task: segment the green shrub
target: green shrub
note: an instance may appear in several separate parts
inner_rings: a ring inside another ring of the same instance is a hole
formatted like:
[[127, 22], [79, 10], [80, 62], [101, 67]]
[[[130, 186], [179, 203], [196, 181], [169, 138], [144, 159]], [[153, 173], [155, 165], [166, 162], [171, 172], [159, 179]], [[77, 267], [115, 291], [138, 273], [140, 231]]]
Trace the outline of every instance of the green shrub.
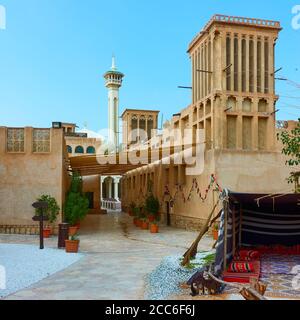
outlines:
[[84, 219], [87, 214], [89, 210], [89, 201], [85, 194], [82, 191], [82, 178], [78, 173], [74, 173], [72, 177], [71, 185], [70, 190], [67, 195], [66, 200], [64, 207], [64, 213], [65, 221], [73, 225]]
[[[46, 209], [44, 209], [44, 214], [48, 219], [50, 223], [54, 223], [57, 219], [58, 213], [59, 215], [60, 208], [55, 198], [49, 195], [42, 195], [36, 200], [38, 201], [47, 202], [48, 204], [48, 208]], [[42, 213], [42, 209], [36, 209], [35, 212], [37, 216], [40, 216]]]

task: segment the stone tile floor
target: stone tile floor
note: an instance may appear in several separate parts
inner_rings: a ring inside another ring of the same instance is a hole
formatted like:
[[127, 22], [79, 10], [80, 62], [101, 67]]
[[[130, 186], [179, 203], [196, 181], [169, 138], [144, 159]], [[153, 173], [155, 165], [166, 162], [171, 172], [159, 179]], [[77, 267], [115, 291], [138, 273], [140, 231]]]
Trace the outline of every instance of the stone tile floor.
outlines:
[[[80, 251], [86, 256], [70, 267], [39, 282], [28, 288], [6, 297], [9, 300], [43, 300], [52, 299], [57, 300], [80, 299], [95, 300], [144, 299], [144, 279], [160, 262], [166, 255], [183, 254], [196, 237], [197, 233], [163, 226], [159, 234], [154, 235], [149, 232], [137, 229], [132, 223], [132, 218], [122, 213], [111, 213], [103, 216], [89, 216], [82, 224], [80, 235]], [[38, 244], [38, 236], [0, 235], [0, 242], [9, 243]], [[199, 250], [210, 250], [213, 243], [212, 238], [208, 236], [200, 243]], [[58, 238], [46, 239], [45, 245], [49, 247], [56, 247]]]

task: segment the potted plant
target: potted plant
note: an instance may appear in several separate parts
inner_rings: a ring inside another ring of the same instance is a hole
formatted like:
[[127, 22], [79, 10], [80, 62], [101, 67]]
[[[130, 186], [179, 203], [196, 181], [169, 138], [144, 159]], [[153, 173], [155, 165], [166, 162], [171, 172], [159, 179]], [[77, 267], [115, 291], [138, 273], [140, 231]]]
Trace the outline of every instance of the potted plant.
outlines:
[[159, 226], [158, 224], [160, 220], [160, 216], [158, 213], [155, 217], [155, 220], [151, 223], [150, 224], [150, 232], [153, 233], [158, 233], [159, 231]]
[[133, 221], [134, 223], [138, 228], [139, 224], [140, 209], [139, 207], [135, 207], [133, 210], [133, 214], [134, 218]]
[[69, 237], [69, 240], [65, 240], [65, 249], [67, 253], [78, 253], [80, 241], [77, 236], [76, 234]]
[[218, 222], [217, 224], [216, 222], [213, 227], [212, 234], [213, 232], [213, 238], [214, 240], [218, 240], [219, 226]]
[[[42, 195], [36, 200], [38, 201], [47, 202], [49, 207], [45, 210], [44, 208], [44, 215], [46, 219], [50, 224], [52, 226], [44, 226], [43, 230], [43, 234], [44, 238], [48, 238], [50, 237], [52, 233], [52, 229], [54, 228], [54, 224], [57, 219], [58, 213], [59, 215], [60, 208], [55, 198], [49, 195]], [[35, 211], [35, 215], [40, 217], [42, 213], [42, 209], [36, 209]]]
[[140, 228], [143, 230], [148, 230], [149, 228], [149, 224], [146, 212], [145, 211], [145, 207], [143, 206], [141, 207], [140, 208], [140, 213], [139, 218], [141, 222], [140, 224]]
[[150, 232], [153, 233], [158, 233], [158, 223], [160, 219], [159, 211], [160, 207], [159, 201], [152, 193], [147, 197], [145, 206], [148, 214], [148, 219], [150, 223]]
[[69, 231], [69, 235], [74, 235], [78, 230], [80, 226], [79, 224], [84, 218], [87, 214], [89, 210], [89, 202], [87, 197], [82, 191], [82, 179], [80, 175], [75, 172], [72, 177], [71, 186], [66, 198], [66, 201], [64, 207], [64, 217], [66, 222], [70, 224]]

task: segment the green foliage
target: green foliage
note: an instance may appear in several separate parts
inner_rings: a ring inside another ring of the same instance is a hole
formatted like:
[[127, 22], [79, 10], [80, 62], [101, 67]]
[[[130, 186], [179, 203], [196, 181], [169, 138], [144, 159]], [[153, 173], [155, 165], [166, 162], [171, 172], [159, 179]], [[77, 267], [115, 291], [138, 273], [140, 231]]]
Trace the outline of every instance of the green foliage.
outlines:
[[143, 205], [138, 205], [140, 206], [136, 206], [133, 210], [134, 216], [139, 219], [142, 220], [146, 220], [147, 216], [146, 217], [145, 209]]
[[70, 191], [68, 192], [64, 208], [65, 221], [73, 225], [82, 220], [87, 214], [89, 210], [89, 201], [85, 194], [82, 193], [82, 178], [78, 173], [74, 173], [72, 177], [71, 185], [70, 187]]
[[74, 241], [78, 241], [79, 239], [78, 235], [76, 234], [71, 236], [70, 235], [69, 240]]
[[150, 194], [146, 199], [145, 207], [147, 212], [150, 214], [157, 215], [159, 211], [160, 207], [160, 204], [158, 199], [152, 194]]
[[[54, 223], [56, 220], [60, 210], [60, 208], [55, 198], [49, 195], [42, 195], [36, 200], [46, 202], [48, 203], [48, 209], [44, 209], [44, 215], [48, 218], [50, 223]], [[37, 216], [40, 216], [42, 213], [42, 209], [36, 209], [35, 212]]]
[[[286, 161], [286, 165], [291, 166], [296, 166], [300, 165], [300, 119], [299, 117], [298, 122], [296, 128], [290, 131], [285, 130], [277, 135], [278, 140], [282, 140], [281, 141], [283, 145], [282, 153], [290, 158]], [[295, 192], [300, 192], [299, 180], [299, 176], [300, 176], [299, 172], [292, 172], [289, 177], [288, 180], [289, 183], [294, 183], [295, 185]]]
[[[185, 266], [186, 269], [191, 270], [197, 269], [203, 267], [208, 266], [215, 262], [215, 257], [216, 257], [215, 253], [210, 253], [212, 254], [209, 254], [203, 258], [201, 259], [201, 263], [198, 259], [196, 262], [196, 259], [191, 259], [190, 263]], [[180, 260], [180, 264], [182, 263], [183, 259], [182, 257]]]
[[160, 206], [159, 200], [151, 193], [146, 199], [145, 206], [146, 211], [149, 215], [153, 215], [155, 217], [155, 221], [158, 222], [160, 220], [160, 216], [159, 212]]

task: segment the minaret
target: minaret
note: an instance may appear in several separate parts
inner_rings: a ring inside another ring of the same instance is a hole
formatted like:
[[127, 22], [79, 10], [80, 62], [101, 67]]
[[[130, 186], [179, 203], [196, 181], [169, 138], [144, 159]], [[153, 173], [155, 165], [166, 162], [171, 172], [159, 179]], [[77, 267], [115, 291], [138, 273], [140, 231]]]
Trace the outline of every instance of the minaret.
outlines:
[[108, 123], [109, 135], [108, 137], [109, 143], [114, 144], [117, 151], [119, 146], [119, 89], [122, 85], [122, 81], [124, 76], [121, 72], [118, 72], [116, 66], [115, 62], [115, 58], [113, 55], [112, 60], [112, 65], [110, 70], [103, 75], [106, 81], [106, 86], [108, 89]]

